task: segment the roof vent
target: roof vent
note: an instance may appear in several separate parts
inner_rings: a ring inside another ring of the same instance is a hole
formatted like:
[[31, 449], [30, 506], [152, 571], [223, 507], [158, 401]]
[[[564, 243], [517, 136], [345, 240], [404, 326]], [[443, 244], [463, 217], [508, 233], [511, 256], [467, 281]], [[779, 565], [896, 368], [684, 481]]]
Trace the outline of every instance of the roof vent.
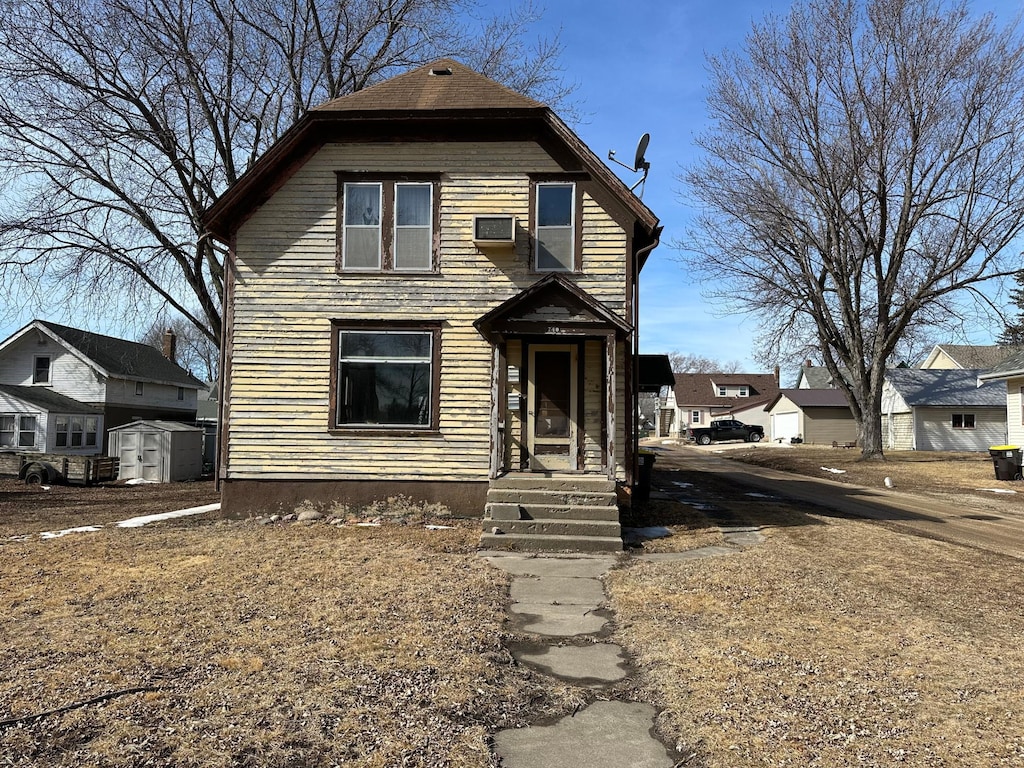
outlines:
[[452, 71], [450, 67], [435, 67], [430, 69], [429, 74], [432, 76], [448, 76], [452, 75]]

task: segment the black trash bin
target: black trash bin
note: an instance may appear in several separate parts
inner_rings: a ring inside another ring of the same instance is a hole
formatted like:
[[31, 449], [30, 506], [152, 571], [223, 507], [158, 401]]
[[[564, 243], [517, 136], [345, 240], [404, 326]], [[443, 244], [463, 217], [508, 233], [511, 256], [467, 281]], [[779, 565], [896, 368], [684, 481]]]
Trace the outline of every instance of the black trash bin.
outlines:
[[639, 474], [634, 490], [634, 500], [644, 501], [648, 500], [650, 496], [652, 472], [656, 457], [655, 453], [641, 450], [638, 454]]
[[1022, 450], [1017, 446], [1006, 445], [1002, 446], [991, 446], [989, 450], [993, 463], [996, 479], [1012, 481], [1021, 478], [1022, 460]]

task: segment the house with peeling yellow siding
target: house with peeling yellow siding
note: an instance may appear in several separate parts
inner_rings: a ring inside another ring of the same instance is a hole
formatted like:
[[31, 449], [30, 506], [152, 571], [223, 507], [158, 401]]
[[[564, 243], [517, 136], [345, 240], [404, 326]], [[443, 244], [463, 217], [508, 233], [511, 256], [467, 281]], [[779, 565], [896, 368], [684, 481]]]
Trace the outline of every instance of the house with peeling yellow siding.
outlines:
[[571, 535], [574, 517], [539, 517], [520, 505], [517, 519], [511, 512], [509, 482], [560, 485], [564, 499], [623, 497], [636, 478], [637, 276], [662, 231], [655, 216], [548, 107], [500, 85], [454, 61], [442, 60], [315, 108], [302, 117], [204, 216], [209, 234], [228, 245], [219, 477], [225, 514], [245, 515], [287, 508], [300, 501], [357, 505], [397, 495], [443, 503], [457, 513], [478, 516], [493, 509], [504, 522], [488, 525], [508, 542]]

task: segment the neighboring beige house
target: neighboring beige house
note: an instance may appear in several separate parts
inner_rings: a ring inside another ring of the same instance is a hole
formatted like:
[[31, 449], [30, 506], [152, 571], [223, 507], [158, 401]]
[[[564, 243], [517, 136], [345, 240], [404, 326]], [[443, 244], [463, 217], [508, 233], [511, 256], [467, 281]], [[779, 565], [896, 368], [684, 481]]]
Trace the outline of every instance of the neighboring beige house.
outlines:
[[676, 373], [675, 380], [659, 410], [657, 425], [659, 437], [684, 437], [688, 428], [705, 427], [714, 419], [736, 419], [745, 423], [763, 426], [767, 432], [769, 424], [765, 407], [779, 391], [779, 372], [777, 368], [774, 374], [730, 373]]
[[[602, 493], [632, 486], [637, 469], [635, 426], [638, 275], [661, 233], [658, 219], [549, 108], [446, 59], [315, 108], [302, 117], [204, 216], [209, 233], [228, 246], [220, 465], [223, 511], [229, 515], [250, 514], [300, 502], [360, 504], [397, 495], [443, 503], [457, 513], [481, 515], [490, 489], [514, 477], [537, 483], [550, 473], [565, 475], [573, 483], [593, 480]], [[500, 527], [510, 532], [520, 521], [508, 519]]]
[[1024, 350], [1006, 358], [998, 365], [991, 370], [983, 372], [978, 376], [979, 382], [984, 382], [998, 386], [998, 382], [1005, 382], [1005, 390], [1002, 394], [1005, 398], [1007, 430], [1007, 443], [1018, 446], [1024, 446]]
[[890, 450], [986, 451], [990, 446], [1005, 443], [1007, 436], [1007, 412], [1005, 390], [997, 384], [987, 383], [979, 387], [979, 377], [987, 372], [979, 370], [898, 368], [887, 371], [882, 396], [882, 425], [883, 447]]
[[843, 445], [858, 441], [857, 426], [843, 391], [829, 388], [793, 388], [782, 390], [766, 407], [770, 424], [768, 435], [771, 440], [789, 443], [794, 437], [808, 444], [829, 444], [836, 443]]
[[935, 346], [918, 368], [923, 369], [979, 369], [988, 370], [994, 368], [1007, 358], [1023, 351], [1020, 347], [991, 345], [961, 345], [944, 344]]

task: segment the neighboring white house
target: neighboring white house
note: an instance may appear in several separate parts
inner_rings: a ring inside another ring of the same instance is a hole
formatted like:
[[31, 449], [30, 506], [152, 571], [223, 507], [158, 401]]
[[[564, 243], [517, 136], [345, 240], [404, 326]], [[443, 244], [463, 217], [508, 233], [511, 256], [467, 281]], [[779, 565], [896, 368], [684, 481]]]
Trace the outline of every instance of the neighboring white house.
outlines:
[[658, 436], [684, 436], [689, 427], [705, 427], [714, 419], [736, 419], [748, 424], [759, 425], [768, 429], [769, 423], [765, 407], [779, 391], [779, 373], [777, 368], [775, 374], [727, 373], [676, 373], [674, 386], [669, 388], [667, 396], [661, 405], [657, 422]]
[[1007, 438], [1006, 397], [1003, 388], [989, 383], [979, 387], [979, 375], [986, 373], [981, 370], [896, 368], [887, 372], [882, 397], [882, 424], [883, 446], [890, 450], [985, 451], [992, 445], [1004, 443]]
[[[143, 418], [193, 422], [196, 414], [197, 391], [203, 384], [171, 360], [175, 349], [173, 333], [165, 339], [165, 350], [39, 320], [33, 321], [0, 343], [0, 384], [6, 389], [0, 408], [0, 450], [70, 453], [102, 453], [106, 448], [105, 430]], [[31, 445], [27, 445], [33, 427], [37, 433]]]
[[1005, 389], [1000, 391], [1005, 400], [1005, 409], [1007, 424], [1007, 443], [1024, 447], [1024, 350], [1004, 359], [996, 368], [979, 374], [979, 381], [997, 386], [1001, 382], [1005, 382]]

